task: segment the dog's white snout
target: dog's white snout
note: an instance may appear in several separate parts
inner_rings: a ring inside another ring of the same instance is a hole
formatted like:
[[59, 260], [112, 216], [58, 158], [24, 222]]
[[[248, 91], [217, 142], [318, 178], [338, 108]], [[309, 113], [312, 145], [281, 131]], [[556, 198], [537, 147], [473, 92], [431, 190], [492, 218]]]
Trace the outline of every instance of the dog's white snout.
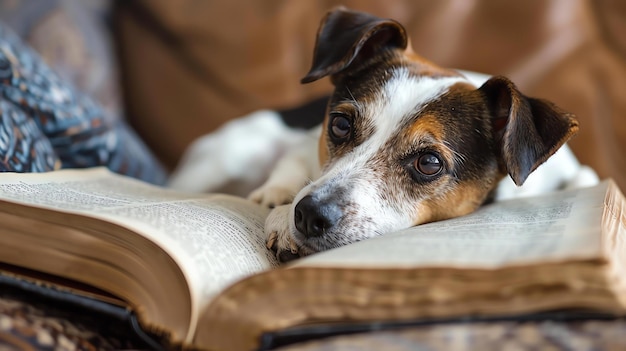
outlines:
[[307, 195], [300, 200], [296, 205], [294, 211], [294, 216], [295, 226], [298, 231], [308, 238], [323, 236], [325, 232], [335, 226], [342, 216], [342, 212], [338, 204], [333, 201], [322, 201], [316, 200], [312, 195]]

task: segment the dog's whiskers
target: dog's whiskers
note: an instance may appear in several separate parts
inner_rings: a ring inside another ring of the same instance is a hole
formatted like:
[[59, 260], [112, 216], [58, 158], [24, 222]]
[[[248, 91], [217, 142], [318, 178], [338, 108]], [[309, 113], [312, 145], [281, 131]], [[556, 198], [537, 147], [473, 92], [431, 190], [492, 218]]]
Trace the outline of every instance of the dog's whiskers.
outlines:
[[453, 161], [454, 165], [453, 170], [453, 176], [458, 179], [458, 175], [456, 171], [457, 169], [461, 168], [467, 159], [467, 156], [453, 149], [450, 144], [447, 140], [443, 140], [443, 143], [447, 150], [452, 156]]

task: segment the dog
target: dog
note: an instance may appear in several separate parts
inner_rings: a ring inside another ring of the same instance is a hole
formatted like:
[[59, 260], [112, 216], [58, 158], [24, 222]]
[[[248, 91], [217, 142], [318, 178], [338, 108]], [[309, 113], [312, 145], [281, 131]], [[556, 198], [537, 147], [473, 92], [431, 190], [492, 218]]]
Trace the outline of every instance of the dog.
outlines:
[[[395, 21], [340, 7], [331, 11], [323, 18], [317, 34], [312, 67], [301, 83], [310, 83], [328, 76], [334, 86], [321, 125], [307, 132], [290, 131], [287, 155], [270, 154], [269, 159], [279, 159], [265, 183], [249, 194], [250, 199], [272, 209], [265, 223], [267, 245], [282, 262], [420, 224], [466, 215], [488, 202], [505, 198], [524, 196], [563, 188], [596, 184], [598, 178], [591, 169], [580, 165], [565, 144], [578, 130], [577, 118], [548, 101], [524, 96], [511, 81], [504, 77], [473, 77], [460, 71], [440, 67], [413, 52], [403, 26]], [[263, 110], [250, 118], [256, 121], [266, 119], [268, 125], [276, 124], [278, 113]], [[270, 139], [275, 141], [288, 132], [282, 126]], [[555, 153], [554, 161], [546, 163], [528, 180], [532, 173]], [[204, 138], [204, 144], [217, 140], [217, 135]]]

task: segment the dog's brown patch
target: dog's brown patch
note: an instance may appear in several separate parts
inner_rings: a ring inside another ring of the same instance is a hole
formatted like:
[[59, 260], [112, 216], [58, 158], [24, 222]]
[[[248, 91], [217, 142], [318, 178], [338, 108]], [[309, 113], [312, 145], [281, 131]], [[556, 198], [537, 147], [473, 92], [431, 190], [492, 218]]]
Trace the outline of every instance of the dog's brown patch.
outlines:
[[327, 138], [328, 113], [324, 119], [322, 126], [321, 134], [318, 143], [318, 157], [320, 168], [321, 170], [327, 162], [329, 158], [329, 154]]
[[411, 68], [412, 72], [416, 74], [421, 76], [440, 77], [450, 77], [461, 76], [461, 74], [457, 71], [439, 66], [434, 63], [415, 53], [409, 43], [408, 47], [403, 53], [404, 57], [412, 63]]
[[432, 115], [422, 115], [414, 121], [412, 125], [408, 128], [406, 132], [408, 137], [415, 139], [421, 138], [425, 135], [429, 135], [438, 141], [443, 140], [443, 126], [436, 116]]
[[444, 158], [444, 162], [452, 167], [457, 163], [458, 156], [455, 155], [455, 151], [451, 149], [446, 141], [445, 129], [440, 117], [434, 114], [424, 114], [418, 118], [405, 130], [404, 135], [400, 140], [407, 140], [408, 141], [407, 145], [419, 145], [420, 148], [438, 152]]
[[440, 196], [430, 198], [420, 203], [415, 212], [415, 217], [413, 223], [415, 225], [452, 218], [468, 214], [476, 210], [485, 200], [487, 193], [483, 183], [477, 182], [460, 183], [455, 189], [445, 192]]

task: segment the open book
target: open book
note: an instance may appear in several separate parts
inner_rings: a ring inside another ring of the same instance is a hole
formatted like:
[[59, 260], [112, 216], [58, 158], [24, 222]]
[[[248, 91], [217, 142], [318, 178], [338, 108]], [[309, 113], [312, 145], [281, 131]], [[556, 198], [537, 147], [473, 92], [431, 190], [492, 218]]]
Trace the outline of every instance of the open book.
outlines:
[[141, 326], [156, 333], [167, 333], [173, 342], [213, 350], [248, 350], [257, 348], [263, 334], [304, 325], [399, 321], [423, 318], [526, 313], [556, 309], [585, 308], [619, 314], [626, 310], [626, 263], [625, 198], [610, 179], [594, 187], [490, 204], [465, 217], [423, 225], [310, 256], [281, 268], [264, 245], [263, 222], [268, 210], [243, 199], [222, 195], [184, 194], [146, 184], [99, 169], [30, 174], [0, 173], [0, 262], [81, 282], [117, 297], [137, 312]]

